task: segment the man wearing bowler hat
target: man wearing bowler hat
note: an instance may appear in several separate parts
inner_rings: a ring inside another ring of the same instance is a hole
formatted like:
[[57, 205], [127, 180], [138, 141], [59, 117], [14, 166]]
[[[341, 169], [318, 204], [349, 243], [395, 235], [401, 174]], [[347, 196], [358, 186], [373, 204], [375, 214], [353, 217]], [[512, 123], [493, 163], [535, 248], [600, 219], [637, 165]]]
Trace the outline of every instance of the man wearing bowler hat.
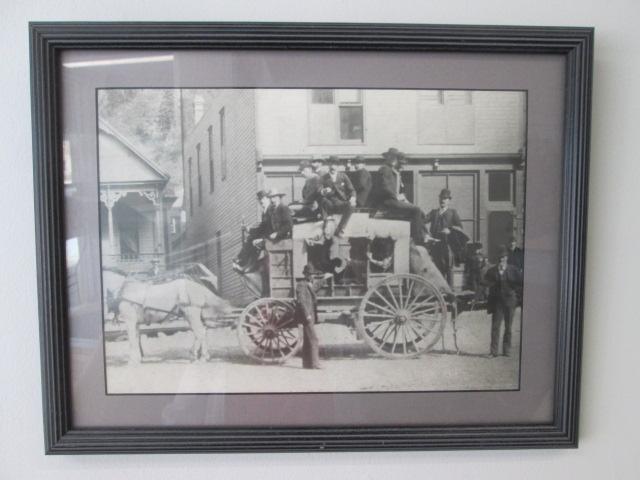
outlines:
[[355, 191], [350, 179], [345, 173], [338, 170], [341, 163], [340, 159], [336, 156], [331, 156], [328, 161], [329, 167], [329, 172], [325, 174], [320, 178], [321, 186], [320, 190], [321, 198], [319, 203], [325, 221], [329, 214], [342, 214], [342, 217], [336, 229], [336, 236], [342, 235], [356, 203]]
[[271, 189], [267, 195], [271, 202], [269, 213], [271, 232], [267, 238], [273, 242], [277, 242], [283, 239], [291, 237], [293, 222], [288, 206], [282, 203], [282, 197], [286, 194], [278, 192], [276, 189]]
[[403, 192], [404, 185], [401, 180], [400, 170], [406, 162], [404, 154], [397, 149], [392, 147], [382, 154], [385, 163], [378, 170], [378, 180], [374, 191], [375, 197], [374, 202], [377, 207], [387, 211], [393, 215], [398, 215], [407, 218], [411, 221], [411, 236], [415, 244], [422, 244], [424, 241], [423, 213], [419, 207], [408, 202]]
[[508, 264], [509, 251], [505, 246], [501, 246], [499, 252], [499, 260], [498, 264], [490, 268], [485, 275], [485, 280], [489, 287], [489, 292], [487, 306], [488, 313], [492, 314], [490, 355], [494, 357], [499, 354], [500, 332], [502, 323], [504, 323], [503, 346], [502, 355], [510, 356], [511, 350], [512, 322], [517, 302], [517, 289], [521, 281], [521, 275], [517, 268]]
[[468, 239], [462, 230], [462, 226], [460, 218], [456, 210], [449, 207], [452, 198], [451, 191], [445, 188], [440, 191], [439, 198], [439, 208], [431, 210], [425, 217], [425, 224], [429, 225], [428, 232], [431, 240], [429, 249], [434, 262], [449, 284], [452, 285], [452, 268], [454, 261], [452, 248], [464, 247], [464, 245]]
[[320, 157], [316, 157], [311, 160], [311, 162], [312, 168], [314, 173], [320, 177], [329, 171], [328, 167], [325, 163], [324, 159]]

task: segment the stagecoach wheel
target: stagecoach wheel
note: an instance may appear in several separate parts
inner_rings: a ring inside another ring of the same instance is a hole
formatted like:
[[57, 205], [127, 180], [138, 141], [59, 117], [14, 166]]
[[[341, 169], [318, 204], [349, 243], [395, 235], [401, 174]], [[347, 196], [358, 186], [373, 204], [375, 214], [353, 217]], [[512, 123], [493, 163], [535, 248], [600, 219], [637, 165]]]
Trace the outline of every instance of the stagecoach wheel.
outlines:
[[442, 336], [447, 316], [447, 308], [444, 298], [435, 285], [419, 276], [408, 274], [400, 274], [387, 277], [367, 291], [361, 303], [356, 321], [356, 325], [368, 345], [376, 352], [390, 358], [403, 358], [416, 356], [430, 349]]
[[302, 345], [302, 327], [296, 324], [293, 303], [271, 298], [261, 298], [251, 303], [244, 309], [239, 318], [237, 331], [240, 346], [247, 355], [263, 363], [270, 363], [275, 364], [282, 363], [297, 353]]

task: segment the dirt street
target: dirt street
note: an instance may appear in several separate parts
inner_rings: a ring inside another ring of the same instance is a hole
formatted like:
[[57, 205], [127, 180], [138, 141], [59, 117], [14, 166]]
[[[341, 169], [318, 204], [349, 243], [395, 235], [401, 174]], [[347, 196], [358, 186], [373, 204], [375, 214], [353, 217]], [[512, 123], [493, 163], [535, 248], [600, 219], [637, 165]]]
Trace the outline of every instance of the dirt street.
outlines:
[[260, 365], [244, 355], [238, 344], [235, 330], [228, 328], [208, 331], [208, 341], [212, 358], [207, 362], [190, 362], [190, 351], [193, 339], [191, 332], [141, 339], [146, 359], [140, 365], [128, 365], [128, 341], [110, 341], [106, 344], [108, 393], [205, 393], [393, 391], [478, 390], [518, 389], [519, 378], [521, 318], [519, 309], [513, 324], [513, 354], [509, 357], [488, 358], [490, 335], [490, 317], [483, 311], [461, 313], [457, 321], [459, 354], [455, 354], [451, 322], [447, 323], [444, 335], [444, 350], [441, 342], [430, 352], [414, 359], [389, 359], [377, 355], [363, 342], [358, 341], [351, 329], [338, 325], [322, 324], [317, 327], [321, 348], [322, 370], [302, 370], [300, 357], [295, 357], [282, 365]]

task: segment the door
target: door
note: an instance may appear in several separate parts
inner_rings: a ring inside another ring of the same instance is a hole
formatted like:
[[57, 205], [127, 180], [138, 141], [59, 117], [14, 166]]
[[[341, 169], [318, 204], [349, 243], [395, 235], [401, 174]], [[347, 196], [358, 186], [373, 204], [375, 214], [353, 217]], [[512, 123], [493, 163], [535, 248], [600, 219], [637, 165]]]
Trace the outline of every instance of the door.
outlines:
[[513, 213], [510, 211], [493, 211], [488, 213], [488, 251], [489, 259], [492, 263], [497, 261], [498, 250], [501, 245], [507, 245], [511, 236], [513, 235]]
[[439, 195], [442, 189], [450, 189], [452, 196], [450, 206], [458, 211], [464, 231], [473, 242], [478, 240], [478, 172], [422, 172], [419, 184], [419, 206], [426, 212], [439, 207]]

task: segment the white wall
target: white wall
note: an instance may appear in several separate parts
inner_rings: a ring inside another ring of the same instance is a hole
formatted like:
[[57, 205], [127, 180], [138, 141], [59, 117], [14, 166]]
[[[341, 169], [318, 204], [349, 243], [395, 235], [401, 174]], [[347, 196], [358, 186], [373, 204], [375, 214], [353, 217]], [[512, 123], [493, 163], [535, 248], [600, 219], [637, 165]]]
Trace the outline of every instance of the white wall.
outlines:
[[[0, 479], [115, 479], [238, 478], [255, 479], [377, 478], [490, 479], [640, 479], [638, 352], [640, 321], [637, 309], [640, 263], [636, 245], [640, 238], [640, 226], [638, 221], [640, 162], [637, 151], [640, 65], [640, 7], [635, 0], [543, 2], [507, 0], [426, 2], [422, 0], [362, 1], [319, 0], [312, 2], [235, 0], [231, 2], [184, 0], [174, 3], [164, 0], [144, 1], [112, 0], [97, 2], [72, 0], [17, 2], [3, 0], [0, 34], [2, 66], [2, 88], [0, 92], [0, 190], [2, 210], [0, 309], [2, 313], [0, 343]], [[27, 20], [148, 20], [246, 20], [396, 22], [551, 25], [593, 25], [597, 28], [596, 40], [590, 204], [580, 449], [568, 451], [489, 451], [465, 452], [242, 455], [200, 455], [43, 457], [34, 248]]]

